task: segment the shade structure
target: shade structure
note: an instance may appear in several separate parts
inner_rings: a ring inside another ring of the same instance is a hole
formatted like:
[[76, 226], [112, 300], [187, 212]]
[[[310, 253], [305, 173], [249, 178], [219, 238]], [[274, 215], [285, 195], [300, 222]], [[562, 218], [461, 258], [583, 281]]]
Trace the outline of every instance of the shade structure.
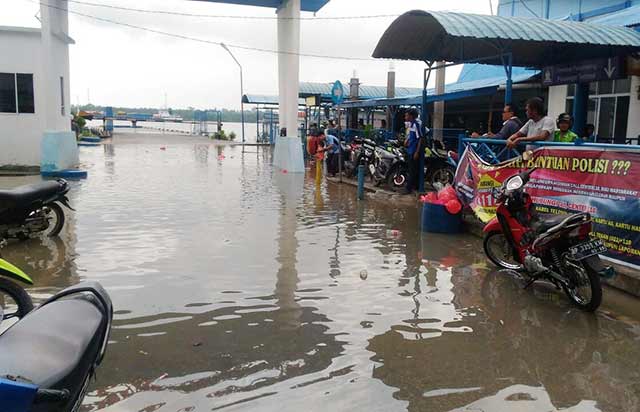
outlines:
[[372, 57], [411, 60], [461, 62], [481, 60], [488, 64], [503, 64], [501, 54], [511, 53], [514, 66], [542, 68], [546, 66], [589, 59], [625, 55], [640, 51], [640, 33], [628, 28], [567, 21], [556, 21], [534, 18], [508, 17], [445, 12], [431, 12], [416, 10], [401, 15], [390, 25], [380, 40]]

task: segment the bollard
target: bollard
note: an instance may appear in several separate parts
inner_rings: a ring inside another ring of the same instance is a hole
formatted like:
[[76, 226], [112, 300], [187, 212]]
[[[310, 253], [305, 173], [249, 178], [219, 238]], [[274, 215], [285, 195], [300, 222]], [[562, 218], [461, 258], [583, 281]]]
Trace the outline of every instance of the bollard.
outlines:
[[316, 159], [316, 184], [320, 184], [321, 183], [322, 173], [322, 160], [318, 159]]
[[357, 196], [359, 200], [363, 200], [364, 198], [364, 190], [365, 170], [365, 166], [363, 165], [359, 165], [358, 168], [358, 179]]

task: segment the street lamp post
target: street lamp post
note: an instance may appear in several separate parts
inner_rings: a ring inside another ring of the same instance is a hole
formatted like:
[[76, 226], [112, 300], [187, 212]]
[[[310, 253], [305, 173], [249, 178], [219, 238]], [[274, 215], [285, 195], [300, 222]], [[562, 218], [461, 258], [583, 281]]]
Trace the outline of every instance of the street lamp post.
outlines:
[[221, 47], [229, 53], [229, 54], [238, 66], [240, 70], [240, 78], [241, 100], [241, 111], [242, 133], [242, 138], [243, 148], [244, 150], [245, 138], [245, 121], [244, 117], [243, 94], [244, 96], [243, 89], [243, 71], [242, 67], [240, 63], [233, 54], [227, 46], [223, 43], [220, 43]]

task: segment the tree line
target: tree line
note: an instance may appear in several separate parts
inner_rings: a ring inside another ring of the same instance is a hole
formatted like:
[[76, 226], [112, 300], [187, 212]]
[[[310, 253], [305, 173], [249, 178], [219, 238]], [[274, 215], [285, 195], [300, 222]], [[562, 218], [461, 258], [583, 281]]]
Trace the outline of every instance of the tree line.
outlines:
[[[216, 112], [220, 111], [222, 114], [222, 122], [241, 122], [241, 110], [219, 109], [207, 109], [207, 117], [208, 121], [216, 121], [217, 117]], [[157, 113], [160, 109], [154, 108], [142, 108], [120, 107], [113, 106], [113, 113], [122, 112], [130, 113], [151, 114]], [[194, 116], [196, 109], [191, 107], [186, 109], [167, 109], [170, 114], [180, 116], [186, 121], [194, 120]], [[93, 105], [92, 103], [78, 106], [73, 104], [72, 109], [74, 113], [79, 110], [88, 111], [98, 111], [103, 112], [107, 106]], [[245, 118], [245, 122], [256, 122], [257, 111], [254, 109], [244, 111]], [[264, 118], [260, 113], [260, 119]]]

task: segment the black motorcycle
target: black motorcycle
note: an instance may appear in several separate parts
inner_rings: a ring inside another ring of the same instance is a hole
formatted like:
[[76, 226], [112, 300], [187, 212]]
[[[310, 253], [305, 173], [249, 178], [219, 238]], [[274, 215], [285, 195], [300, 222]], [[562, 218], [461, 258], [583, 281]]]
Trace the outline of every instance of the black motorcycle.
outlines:
[[424, 172], [425, 180], [433, 189], [440, 185], [444, 187], [448, 184], [453, 184], [456, 169], [447, 152], [439, 143], [434, 141], [429, 147], [425, 148], [425, 153]]
[[66, 196], [69, 190], [69, 185], [65, 180], [59, 179], [55, 181], [48, 181], [22, 186], [9, 190], [0, 190], [0, 239], [8, 239], [12, 238], [25, 239], [35, 234], [42, 233], [48, 236], [55, 236], [59, 234], [65, 224], [65, 216], [61, 204], [73, 211]]
[[386, 182], [391, 189], [398, 189], [405, 186], [408, 175], [408, 165], [405, 159], [405, 154], [404, 150], [398, 147], [390, 146], [386, 148], [376, 147], [374, 151], [373, 166], [372, 176], [377, 186]]
[[113, 315], [112, 303], [106, 291], [96, 282], [86, 282], [66, 289], [52, 297], [4, 332], [0, 337], [0, 409], [4, 412], [51, 412], [75, 412], [79, 410], [90, 381], [104, 357], [111, 327]]

